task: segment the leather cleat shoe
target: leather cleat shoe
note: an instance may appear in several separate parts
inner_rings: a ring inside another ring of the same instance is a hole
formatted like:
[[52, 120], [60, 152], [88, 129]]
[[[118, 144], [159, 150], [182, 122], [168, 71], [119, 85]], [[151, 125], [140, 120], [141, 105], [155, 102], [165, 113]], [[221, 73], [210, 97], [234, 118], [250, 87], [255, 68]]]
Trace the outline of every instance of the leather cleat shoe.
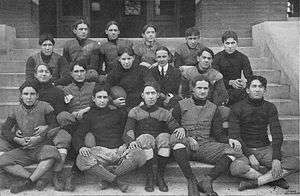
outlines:
[[212, 184], [212, 180], [210, 176], [203, 176], [199, 181], [197, 186], [199, 191], [207, 194], [207, 196], [218, 196], [218, 195], [213, 189]]
[[152, 176], [147, 176], [145, 188], [144, 187], [145, 191], [149, 192], [153, 192], [154, 190], [154, 177]]
[[238, 190], [241, 191], [249, 189], [254, 189], [258, 187], [257, 181], [255, 180], [251, 180], [247, 181], [242, 181], [240, 182]]
[[157, 185], [160, 191], [163, 192], [168, 192], [169, 189], [168, 188], [167, 184], [165, 182], [163, 177], [162, 176], [158, 176], [157, 179]]
[[272, 182], [268, 183], [268, 185], [273, 186], [277, 186], [284, 189], [289, 189], [289, 185], [287, 181], [285, 179], [281, 178], [277, 180]]
[[10, 189], [10, 192], [13, 193], [18, 193], [26, 190], [30, 190], [34, 188], [35, 184], [35, 183], [30, 180], [30, 179], [26, 179], [28, 180], [15, 184], [13, 184]]
[[64, 191], [64, 186], [65, 186], [61, 170], [60, 172], [54, 172], [53, 179], [53, 184], [56, 191]]

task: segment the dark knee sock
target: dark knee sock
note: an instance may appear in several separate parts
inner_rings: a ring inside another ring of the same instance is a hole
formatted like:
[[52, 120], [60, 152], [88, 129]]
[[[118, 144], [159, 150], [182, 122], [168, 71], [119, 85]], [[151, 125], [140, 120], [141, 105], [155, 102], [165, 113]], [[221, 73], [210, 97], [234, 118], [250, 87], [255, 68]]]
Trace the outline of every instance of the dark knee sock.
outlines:
[[114, 175], [120, 176], [125, 174], [137, 168], [137, 164], [135, 160], [133, 159], [124, 159], [120, 165], [118, 165], [114, 172], [116, 174]]
[[164, 174], [165, 169], [169, 159], [169, 157], [165, 157], [158, 155], [157, 158], [157, 167], [158, 175], [163, 176]]
[[188, 179], [195, 179], [195, 177], [192, 171], [189, 161], [188, 156], [186, 150], [186, 148], [182, 148], [174, 150], [174, 154], [173, 152], [176, 161], [180, 168], [183, 173], [184, 176]]
[[86, 171], [89, 173], [95, 175], [99, 177], [100, 177], [100, 179], [105, 181], [112, 182], [116, 179], [116, 175], [114, 175], [114, 174], [110, 172], [105, 168], [101, 165], [95, 165]]
[[212, 180], [216, 179], [218, 177], [222, 174], [226, 172], [227, 170], [228, 172], [229, 167], [232, 162], [232, 161], [228, 156], [224, 155], [218, 160], [218, 161], [214, 168], [212, 169], [208, 175], [209, 176], [213, 179]]
[[154, 158], [153, 158], [149, 160], [148, 159], [144, 166], [144, 171], [147, 176], [152, 175], [153, 177], [154, 173], [153, 170]]

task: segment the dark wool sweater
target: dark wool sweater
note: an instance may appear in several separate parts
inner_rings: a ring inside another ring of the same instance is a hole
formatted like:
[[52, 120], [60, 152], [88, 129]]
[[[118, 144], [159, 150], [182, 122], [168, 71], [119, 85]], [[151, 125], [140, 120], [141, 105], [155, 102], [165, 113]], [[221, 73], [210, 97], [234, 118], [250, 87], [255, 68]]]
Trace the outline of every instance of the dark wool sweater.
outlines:
[[196, 77], [201, 76], [206, 77], [210, 82], [212, 86], [212, 89], [210, 89], [210, 93], [208, 99], [218, 106], [227, 103], [229, 96], [227, 91], [224, 85], [223, 78], [222, 74], [218, 71], [212, 68], [206, 69], [208, 70], [203, 71], [198, 68], [198, 66], [194, 66], [187, 69], [182, 72], [182, 95], [185, 97], [189, 97], [192, 91], [192, 82]]
[[63, 111], [66, 111], [66, 105], [64, 101], [64, 91], [56, 87], [50, 82], [42, 83], [35, 79], [35, 81], [38, 85], [39, 96], [38, 100], [47, 102], [54, 108], [54, 112], [56, 115]]
[[152, 46], [146, 44], [145, 40], [143, 40], [133, 45], [134, 52], [138, 57], [140, 60], [140, 62], [146, 62], [152, 64], [156, 63], [155, 62], [155, 52], [158, 47], [162, 45], [157, 41], [154, 41]]
[[59, 83], [63, 78], [68, 77], [70, 72], [69, 69], [69, 65], [65, 58], [62, 56], [54, 52], [51, 55], [47, 56], [45, 55], [41, 52], [38, 53], [28, 58], [26, 64], [26, 72], [25, 70], [26, 75], [26, 79], [34, 79], [34, 75], [36, 66], [39, 65], [44, 64], [49, 66], [52, 70], [52, 77], [51, 81], [56, 83], [57, 82]]
[[125, 110], [119, 109], [113, 106], [109, 105], [104, 108], [100, 108], [95, 105], [93, 105], [90, 111], [86, 113], [81, 121], [77, 130], [74, 134], [72, 143], [74, 147], [78, 152], [81, 147], [85, 146], [84, 141], [86, 133], [91, 132], [95, 137], [96, 145], [112, 149], [120, 146], [124, 143], [122, 137], [124, 130], [125, 125], [127, 118], [127, 113]]
[[223, 50], [215, 55], [212, 65], [217, 70], [223, 75], [224, 82], [226, 89], [232, 89], [233, 87], [229, 84], [229, 80], [235, 80], [241, 78], [241, 76], [242, 70], [246, 79], [248, 80], [253, 74], [248, 57], [242, 53], [236, 50], [234, 53], [230, 54], [226, 52]]
[[[127, 123], [126, 123], [124, 135], [124, 140], [128, 143], [132, 141], [139, 136], [143, 134], [149, 134], [156, 138], [159, 134], [164, 132], [169, 133], [167, 132], [171, 133], [176, 129], [180, 127], [178, 123], [173, 117], [170, 111], [160, 107], [155, 106], [157, 105], [152, 106], [149, 108], [145, 105], [141, 106], [138, 106], [131, 109], [128, 115]], [[127, 135], [127, 132], [131, 130], [133, 130], [135, 138], [132, 138]]]
[[92, 58], [93, 52], [98, 46], [99, 48], [99, 44], [96, 42], [90, 39], [79, 40], [75, 38], [66, 42], [63, 48], [63, 55], [66, 59], [69, 64], [70, 64], [80, 59], [82, 59], [84, 58], [88, 60], [88, 66], [90, 63], [90, 59]]
[[[213, 115], [212, 119], [210, 119], [211, 124], [209, 126], [208, 124], [210, 131], [209, 136], [207, 139], [215, 140], [219, 142], [226, 143], [228, 143], [228, 140], [227, 133], [224, 132], [222, 126], [222, 118], [220, 112], [218, 108], [216, 108]], [[182, 116], [187, 114], [185, 113], [190, 112], [191, 112], [191, 110], [186, 108], [187, 109], [182, 108], [182, 107], [179, 102], [177, 104], [172, 111], [172, 115], [181, 125], [186, 123], [182, 121]], [[208, 101], [206, 100], [202, 100], [198, 99], [193, 96], [189, 99], [193, 100], [190, 102], [190, 108], [195, 108], [200, 112], [205, 109], [205, 105], [207, 107], [208, 105]], [[198, 119], [194, 121], [194, 125], [196, 125], [200, 123], [201, 122], [200, 118], [196, 118]], [[213, 109], [214, 108], [206, 108], [209, 109]], [[203, 131], [200, 129], [199, 132]], [[182, 126], [185, 128], [187, 127]]]
[[155, 81], [151, 75], [148, 68], [138, 65], [135, 61], [133, 64], [131, 68], [129, 69], [124, 69], [120, 63], [118, 61], [118, 63], [115, 68], [107, 77], [107, 83], [110, 87], [115, 86], [121, 86], [125, 90], [127, 94], [126, 105], [130, 108], [132, 108], [139, 104], [142, 100], [141, 95], [145, 82], [149, 81], [154, 82], [156, 82]]
[[239, 139], [241, 142], [243, 147], [243, 151], [246, 156], [250, 156], [248, 148], [257, 148], [267, 146], [271, 144], [268, 137], [268, 124], [270, 127], [270, 131], [272, 138], [273, 155], [272, 159], [281, 159], [281, 147], [283, 140], [283, 135], [279, 121], [278, 117], [278, 113], [275, 105], [263, 99], [261, 100], [256, 100], [247, 98], [233, 105], [231, 113], [229, 116], [229, 126], [228, 133], [230, 138]]
[[[101, 45], [101, 46], [94, 51], [94, 54], [92, 59], [91, 60], [91, 68], [89, 69], [93, 69], [95, 70], [100, 74], [106, 74], [111, 72], [114, 68], [118, 61], [118, 49], [121, 48], [127, 47], [132, 48], [132, 43], [128, 40], [116, 39], [118, 40], [109, 40]], [[103, 67], [103, 63], [104, 61], [105, 65]]]
[[[35, 127], [42, 125], [48, 125], [47, 131], [57, 126], [56, 119], [54, 112], [54, 110], [49, 103], [41, 101], [36, 101], [34, 105], [29, 107], [27, 106], [21, 101], [19, 105], [15, 107], [11, 114], [8, 115], [7, 120], [3, 124], [1, 128], [2, 134], [7, 141], [14, 143], [12, 139], [16, 136], [14, 132], [18, 129], [22, 131], [24, 137], [28, 137], [32, 136], [35, 131]], [[12, 129], [16, 125], [16, 129]]]
[[186, 66], [193, 66], [197, 65], [197, 52], [204, 48], [205, 46], [200, 43], [199, 42], [195, 48], [190, 48], [187, 43], [183, 43], [177, 48], [176, 48], [174, 56], [175, 58], [175, 64], [174, 62], [175, 67]]
[[156, 66], [150, 69], [150, 72], [155, 80], [157, 81], [160, 86], [160, 91], [166, 95], [169, 93], [171, 93], [174, 95], [178, 95], [179, 88], [181, 81], [181, 73], [179, 69], [174, 67], [170, 64], [169, 63], [168, 69], [165, 75], [163, 77], [159, 71], [158, 66]]

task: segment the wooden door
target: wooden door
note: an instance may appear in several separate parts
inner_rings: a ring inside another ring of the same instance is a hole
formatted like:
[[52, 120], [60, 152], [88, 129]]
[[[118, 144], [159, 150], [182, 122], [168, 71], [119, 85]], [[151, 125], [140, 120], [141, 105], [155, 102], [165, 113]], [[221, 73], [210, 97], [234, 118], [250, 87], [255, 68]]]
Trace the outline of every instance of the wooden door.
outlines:
[[179, 35], [179, 12], [180, 0], [151, 0], [147, 1], [147, 20], [148, 24], [150, 22], [155, 24], [158, 26], [159, 32], [158, 36], [161, 37], [175, 37]]
[[71, 32], [71, 27], [74, 22], [80, 18], [84, 18], [88, 20], [89, 23], [90, 13], [90, 9], [89, 0], [57, 0], [57, 36], [60, 37], [73, 37], [72, 30]]

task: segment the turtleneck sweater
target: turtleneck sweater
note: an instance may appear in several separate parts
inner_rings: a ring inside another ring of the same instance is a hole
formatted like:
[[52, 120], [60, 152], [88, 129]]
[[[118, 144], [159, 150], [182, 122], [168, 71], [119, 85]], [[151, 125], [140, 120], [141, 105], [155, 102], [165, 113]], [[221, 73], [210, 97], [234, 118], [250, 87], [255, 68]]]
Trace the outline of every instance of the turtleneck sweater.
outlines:
[[[272, 159], [281, 159], [281, 147], [283, 140], [283, 135], [279, 121], [278, 116], [278, 112], [274, 104], [267, 101], [263, 99], [253, 99], [247, 96], [247, 98], [233, 105], [231, 114], [229, 116], [229, 127], [228, 132], [230, 138], [241, 140], [243, 152], [247, 156], [251, 155], [248, 148], [258, 148], [268, 146], [271, 144], [273, 149]], [[270, 127], [270, 131], [272, 138], [272, 145], [271, 143], [268, 137], [268, 124]]]
[[35, 81], [38, 85], [39, 96], [39, 100], [47, 102], [54, 108], [54, 112], [56, 115], [63, 111], [66, 111], [66, 106], [64, 100], [64, 92], [60, 89], [56, 87], [50, 82], [39, 82], [36, 78]]
[[107, 39], [107, 42], [101, 44], [99, 48], [97, 48], [94, 52], [93, 58], [91, 60], [91, 68], [89, 69], [93, 69], [95, 70], [100, 74], [107, 74], [111, 72], [117, 64], [118, 60], [118, 50], [121, 48], [127, 47], [132, 48], [132, 44], [129, 40], [125, 40], [117, 38], [118, 39], [113, 40]]
[[134, 61], [132, 67], [128, 69], [124, 69], [120, 63], [118, 62], [115, 68], [107, 77], [107, 83], [110, 87], [115, 86], [119, 86], [123, 88], [127, 94], [126, 105], [130, 108], [132, 108], [137, 105], [142, 101], [141, 94], [145, 83], [149, 81], [150, 82], [155, 82], [155, 81], [148, 69], [146, 67], [138, 65], [138, 64], [139, 63]]
[[145, 104], [142, 106], [137, 106], [131, 109], [128, 115], [127, 123], [126, 123], [124, 135], [124, 142], [125, 140], [128, 144], [129, 143], [134, 140], [134, 138], [129, 137], [127, 134], [128, 131], [132, 130], [134, 131], [135, 139], [140, 135], [144, 134], [148, 134], [152, 135], [155, 139], [160, 133], [172, 133], [175, 129], [180, 127], [178, 123], [172, 116], [171, 112], [163, 108], [159, 107], [155, 105], [151, 106], [150, 107]]
[[120, 146], [124, 143], [122, 137], [125, 125], [127, 118], [127, 113], [125, 109], [124, 110], [110, 105], [104, 108], [100, 108], [94, 104], [91, 107], [90, 111], [85, 114], [77, 130], [73, 136], [73, 145], [77, 151], [84, 146], [84, 138], [87, 132], [91, 132], [94, 136], [96, 141], [96, 145], [112, 149], [112, 148], [116, 148]]
[[226, 52], [223, 50], [215, 55], [214, 59], [212, 64], [214, 69], [218, 70], [223, 76], [224, 82], [226, 89], [232, 89], [233, 87], [229, 84], [229, 80], [235, 80], [241, 78], [242, 71], [244, 75], [247, 80], [253, 75], [252, 69], [250, 65], [250, 61], [246, 55], [236, 50], [236, 51], [230, 54]]

